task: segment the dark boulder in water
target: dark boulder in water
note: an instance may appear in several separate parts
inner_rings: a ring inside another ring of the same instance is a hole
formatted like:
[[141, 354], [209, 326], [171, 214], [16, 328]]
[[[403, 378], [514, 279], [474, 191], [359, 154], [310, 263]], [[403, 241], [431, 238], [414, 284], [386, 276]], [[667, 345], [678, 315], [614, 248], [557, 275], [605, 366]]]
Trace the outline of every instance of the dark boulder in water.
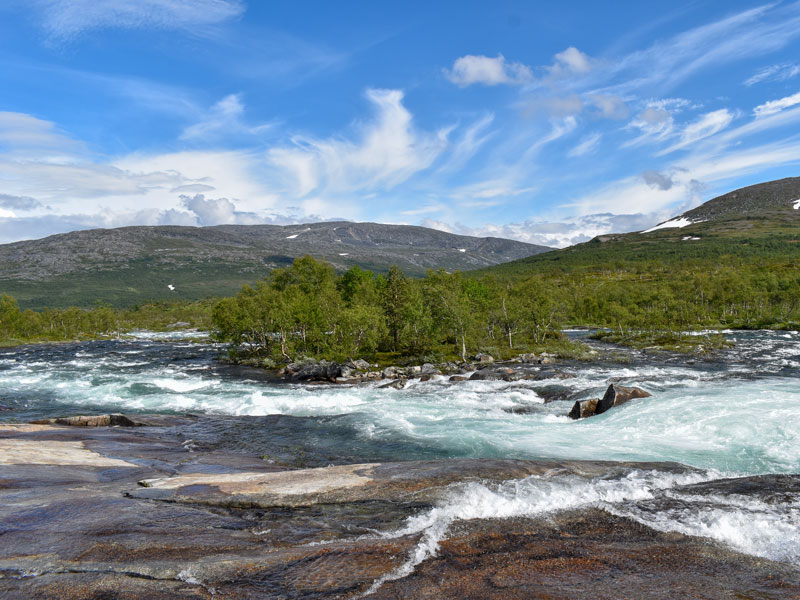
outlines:
[[595, 415], [599, 399], [594, 399], [576, 401], [569, 413], [568, 416], [573, 419], [577, 419], [589, 417]]
[[79, 427], [107, 427], [112, 426], [131, 427], [142, 426], [146, 424], [135, 421], [122, 414], [105, 414], [103, 415], [75, 416], [69, 417], [64, 417], [32, 421], [33, 424], [49, 424]]
[[598, 402], [595, 410], [595, 414], [601, 414], [612, 408], [625, 403], [632, 399], [649, 397], [652, 395], [639, 387], [626, 387], [613, 383], [608, 388], [602, 399]]

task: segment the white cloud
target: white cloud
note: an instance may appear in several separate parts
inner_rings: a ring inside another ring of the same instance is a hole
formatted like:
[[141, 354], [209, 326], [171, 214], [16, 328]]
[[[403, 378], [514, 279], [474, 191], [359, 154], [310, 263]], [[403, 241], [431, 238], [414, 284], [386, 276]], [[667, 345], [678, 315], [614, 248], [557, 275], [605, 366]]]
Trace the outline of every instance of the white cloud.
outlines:
[[299, 198], [314, 192], [324, 192], [329, 195], [392, 187], [406, 180], [416, 173], [429, 167], [448, 145], [446, 129], [433, 133], [419, 132], [413, 126], [411, 113], [402, 105], [403, 93], [398, 90], [381, 90], [371, 89], [366, 95], [376, 111], [375, 119], [362, 125], [357, 140], [350, 140], [337, 137], [318, 139], [297, 136], [293, 138], [294, 146], [273, 148], [268, 151], [268, 160], [288, 184], [288, 192]]
[[0, 209], [14, 209], [18, 210], [29, 211], [40, 207], [41, 203], [34, 198], [27, 196], [18, 196], [0, 193]]
[[493, 85], [504, 84], [517, 85], [530, 82], [533, 78], [530, 68], [522, 63], [514, 62], [507, 62], [501, 53], [495, 58], [479, 55], [466, 55], [456, 59], [451, 70], [445, 69], [445, 75], [452, 82], [462, 87], [474, 84]]
[[759, 70], [752, 76], [743, 82], [744, 85], [751, 86], [766, 81], [785, 81], [794, 77], [800, 74], [800, 65], [783, 63], [783, 64], [770, 65]]
[[616, 96], [603, 94], [592, 94], [587, 97], [587, 101], [595, 106], [603, 117], [616, 120], [626, 119], [630, 113], [628, 106], [622, 98]]
[[724, 129], [733, 121], [734, 115], [726, 109], [721, 109], [701, 115], [698, 119], [686, 125], [680, 135], [680, 140], [671, 146], [659, 152], [657, 155], [663, 155], [691, 145], [698, 141], [710, 137]]
[[800, 92], [793, 95], [776, 100], [769, 101], [756, 107], [753, 112], [756, 118], [760, 118], [777, 113], [787, 108], [800, 104]]
[[66, 156], [84, 151], [84, 145], [70, 137], [65, 133], [59, 130], [54, 123], [24, 113], [8, 112], [0, 112], [0, 151], [12, 153], [19, 158], [34, 156], [39, 160], [46, 160], [50, 162], [63, 162]]
[[603, 135], [595, 133], [585, 137], [574, 147], [566, 154], [570, 157], [579, 157], [593, 152], [597, 147]]
[[44, 29], [55, 39], [67, 39], [88, 30], [104, 28], [152, 28], [195, 31], [200, 28], [212, 26], [241, 15], [244, 11], [243, 3], [237, 0], [33, 0], [33, 4], [39, 11]]
[[554, 56], [554, 64], [548, 68], [551, 75], [555, 77], [567, 77], [577, 75], [584, 75], [593, 69], [593, 62], [591, 58], [576, 48], [572, 46]]
[[244, 123], [243, 118], [245, 108], [241, 100], [241, 94], [232, 94], [225, 97], [218, 102], [196, 123], [184, 129], [180, 137], [184, 140], [207, 142], [223, 137], [227, 140], [239, 135], [254, 136], [260, 135], [272, 128], [272, 124], [265, 124], [252, 126]]

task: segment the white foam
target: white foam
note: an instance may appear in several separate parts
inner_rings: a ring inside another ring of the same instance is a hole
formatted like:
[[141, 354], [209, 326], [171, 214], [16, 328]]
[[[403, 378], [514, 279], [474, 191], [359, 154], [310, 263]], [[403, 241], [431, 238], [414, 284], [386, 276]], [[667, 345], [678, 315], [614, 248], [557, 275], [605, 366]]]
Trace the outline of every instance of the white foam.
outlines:
[[408, 519], [405, 526], [397, 531], [381, 535], [386, 539], [421, 534], [420, 540], [402, 565], [376, 581], [365, 595], [371, 594], [386, 582], [408, 576], [422, 562], [437, 555], [441, 542], [454, 522], [463, 520], [520, 517], [533, 517], [552, 512], [589, 506], [604, 508], [612, 504], [652, 499], [658, 491], [679, 485], [702, 482], [720, 477], [719, 473], [672, 473], [636, 470], [619, 479], [591, 479], [575, 476], [558, 477], [534, 476], [519, 480], [506, 481], [494, 487], [473, 483], [455, 487], [452, 496], [440, 505], [426, 512]]
[[289, 236], [286, 236], [285, 240], [286, 239], [295, 239], [297, 238], [299, 234], [294, 234]]
[[800, 199], [793, 201], [793, 208], [796, 210], [800, 210]]

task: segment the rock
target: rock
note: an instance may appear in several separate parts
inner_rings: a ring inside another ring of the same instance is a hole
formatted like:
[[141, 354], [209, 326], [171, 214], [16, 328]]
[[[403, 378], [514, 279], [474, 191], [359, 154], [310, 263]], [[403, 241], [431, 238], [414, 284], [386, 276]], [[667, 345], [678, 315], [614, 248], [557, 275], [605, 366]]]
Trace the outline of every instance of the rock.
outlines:
[[440, 372], [436, 367], [436, 366], [430, 363], [424, 363], [421, 367], [421, 373], [440, 373]]
[[396, 379], [386, 384], [380, 385], [379, 389], [391, 388], [398, 389], [403, 389], [406, 384], [406, 379]]
[[494, 362], [495, 359], [490, 354], [486, 353], [479, 353], [475, 356], [475, 360], [480, 363], [490, 363]]
[[128, 427], [143, 426], [144, 423], [134, 421], [123, 414], [106, 414], [102, 415], [96, 415], [65, 417], [32, 421], [33, 424], [50, 424], [80, 427], [100, 427], [117, 426]]
[[342, 376], [342, 365], [334, 362], [330, 362], [323, 360], [318, 362], [313, 362], [301, 364], [294, 363], [286, 366], [287, 373], [291, 373], [291, 379], [294, 381], [333, 381], [338, 377]]
[[392, 378], [396, 376], [397, 372], [397, 367], [391, 366], [384, 368], [382, 372], [382, 377], [385, 378]]
[[418, 365], [414, 365], [407, 368], [407, 372], [410, 374], [417, 374], [421, 372], [422, 371], [422, 367]]
[[461, 382], [466, 381], [469, 379], [465, 376], [461, 375], [454, 375], [449, 378], [450, 383], [451, 382]]
[[569, 413], [568, 416], [573, 419], [578, 419], [592, 416], [596, 413], [596, 409], [599, 399], [595, 398], [581, 401], [576, 401]]
[[538, 357], [533, 353], [522, 353], [517, 358], [519, 362], [526, 363], [538, 363], [539, 361]]
[[354, 369], [347, 365], [342, 365], [341, 364], [339, 377], [348, 378], [352, 377], [353, 370]]
[[426, 382], [432, 380], [434, 376], [433, 374], [424, 374], [419, 378], [421, 382]]
[[360, 370], [366, 370], [370, 369], [371, 365], [366, 360], [362, 359], [355, 359], [357, 360], [351, 361], [350, 365], [355, 369]]
[[499, 379], [498, 375], [492, 371], [486, 370], [477, 371], [470, 376], [469, 380], [474, 381], [484, 381], [495, 380]]
[[595, 414], [601, 414], [614, 407], [623, 404], [632, 399], [650, 397], [651, 394], [638, 387], [627, 387], [621, 386], [613, 382], [608, 388], [602, 399], [598, 402], [595, 410]]

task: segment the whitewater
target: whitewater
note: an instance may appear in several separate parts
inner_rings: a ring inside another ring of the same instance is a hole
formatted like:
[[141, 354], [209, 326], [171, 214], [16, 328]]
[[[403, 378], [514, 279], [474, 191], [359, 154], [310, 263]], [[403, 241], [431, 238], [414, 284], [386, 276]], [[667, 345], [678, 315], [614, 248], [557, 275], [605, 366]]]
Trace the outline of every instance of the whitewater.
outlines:
[[[441, 505], [415, 516], [397, 531], [379, 533], [383, 536], [419, 535], [421, 540], [405, 565], [383, 580], [404, 576], [435, 552], [455, 521], [484, 518], [529, 517], [591, 505], [657, 529], [711, 538], [743, 552], [800, 565], [800, 494], [787, 493], [771, 498], [768, 484], [754, 497], [702, 486], [730, 478], [800, 473], [800, 332], [726, 332], [736, 346], [708, 358], [646, 353], [594, 344], [599, 359], [591, 362], [561, 361], [555, 366], [570, 378], [536, 381], [469, 381], [455, 383], [440, 375], [428, 381], [410, 380], [404, 389], [379, 389], [379, 383], [354, 386], [278, 384], [266, 380], [255, 371], [232, 368], [215, 360], [225, 348], [201, 340], [202, 335], [139, 333], [127, 339], [0, 349], [0, 421], [26, 421], [45, 417], [102, 412], [194, 414], [215, 415], [198, 425], [190, 442], [195, 448], [219, 448], [256, 454], [270, 461], [302, 456], [301, 466], [464, 457], [614, 461], [603, 474], [574, 475], [558, 472], [493, 485], [476, 482], [455, 486]], [[598, 416], [574, 422], [566, 416], [575, 400], [600, 396], [610, 382], [640, 386], [653, 394], [651, 398], [636, 400]], [[673, 463], [650, 469], [627, 467], [617, 461]], [[252, 416], [231, 435], [226, 433], [233, 418]], [[586, 332], [570, 332], [570, 336], [583, 338]]]

